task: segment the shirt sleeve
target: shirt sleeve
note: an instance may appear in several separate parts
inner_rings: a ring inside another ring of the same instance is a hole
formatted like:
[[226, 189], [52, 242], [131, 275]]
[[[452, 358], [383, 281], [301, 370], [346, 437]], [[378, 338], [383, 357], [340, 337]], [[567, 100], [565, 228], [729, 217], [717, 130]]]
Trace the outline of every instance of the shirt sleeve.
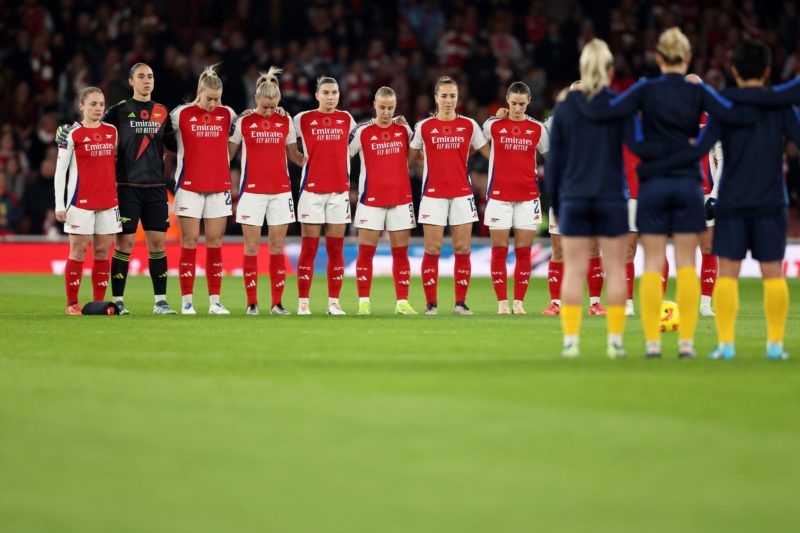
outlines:
[[242, 126], [243, 118], [239, 117], [234, 123], [233, 132], [229, 138], [229, 142], [234, 144], [241, 145], [243, 141], [242, 130]]
[[471, 140], [471, 146], [476, 150], [483, 148], [487, 144], [487, 140], [484, 136], [478, 124], [474, 120], [470, 119], [473, 125], [473, 128]]
[[65, 193], [69, 168], [74, 154], [74, 143], [72, 137], [72, 132], [69, 132], [65, 141], [59, 148], [56, 169], [54, 177], [55, 201], [55, 211], [66, 211], [65, 200]]
[[491, 127], [495, 120], [497, 120], [496, 118], [490, 117], [484, 123], [482, 128], [482, 132], [487, 142], [492, 142]]
[[179, 106], [170, 113], [170, 117], [173, 131], [177, 132], [180, 128], [180, 113], [185, 106]]
[[738, 103], [744, 103], [764, 106], [779, 107], [795, 104], [800, 104], [800, 77], [796, 78], [783, 84], [767, 88], [763, 91], [739, 89], [730, 89], [725, 91], [725, 96], [730, 98]]
[[710, 195], [717, 199], [718, 195], [719, 184], [723, 166], [724, 158], [721, 142], [717, 141], [714, 145], [709, 155], [710, 171], [713, 180], [714, 181]]
[[793, 106], [789, 109], [785, 110], [783, 114], [784, 130], [784, 135], [797, 146], [800, 146], [800, 113], [797, 108]]
[[564, 143], [560, 132], [559, 115], [564, 112], [563, 108], [556, 110], [550, 128], [550, 145], [549, 156], [546, 161], [545, 181], [547, 194], [554, 212], [558, 217], [560, 209], [559, 188], [563, 169], [561, 160], [564, 156]]
[[420, 121], [415, 125], [415, 129], [409, 145], [413, 149], [422, 150], [423, 148], [422, 129], [422, 125], [424, 121]]
[[537, 150], [542, 156], [546, 156], [550, 150], [550, 135], [548, 129], [541, 123], [541, 132], [539, 142], [537, 146]]
[[637, 112], [641, 104], [642, 88], [646, 84], [646, 80], [641, 80], [633, 85], [623, 93], [614, 97], [607, 101], [599, 98], [594, 98], [590, 100], [584, 97], [576, 97], [571, 94], [578, 91], [570, 91], [567, 98], [575, 101], [578, 107], [584, 115], [594, 120], [601, 121], [624, 118]]
[[358, 128], [350, 134], [349, 151], [349, 156], [353, 157], [358, 154], [361, 149], [361, 144], [360, 140], [362, 128]]
[[356, 121], [350, 113], [347, 113], [349, 118], [350, 122], [348, 133], [351, 133], [356, 129], [357, 125]]
[[288, 121], [288, 131], [286, 139], [286, 145], [297, 144], [297, 136], [295, 128], [293, 119], [287, 115]]
[[293, 121], [295, 130], [295, 134], [297, 139], [302, 139], [301, 116], [302, 118], [303, 113], [300, 113], [296, 116], [295, 116]]

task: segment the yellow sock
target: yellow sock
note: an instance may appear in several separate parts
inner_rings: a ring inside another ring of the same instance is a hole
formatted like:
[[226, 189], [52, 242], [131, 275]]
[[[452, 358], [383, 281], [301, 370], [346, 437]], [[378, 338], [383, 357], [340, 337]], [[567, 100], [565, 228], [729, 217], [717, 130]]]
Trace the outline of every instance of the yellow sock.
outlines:
[[788, 287], [785, 278], [770, 278], [764, 280], [764, 304], [767, 323], [767, 338], [768, 342], [784, 342], [785, 325], [788, 313], [789, 295]]
[[700, 282], [694, 266], [686, 266], [677, 270], [677, 287], [676, 302], [678, 306], [680, 315], [679, 341], [688, 341], [693, 342], [699, 316]]
[[661, 273], [657, 272], [646, 271], [642, 275], [640, 281], [639, 290], [641, 314], [641, 318], [646, 342], [660, 342], [660, 312], [662, 297], [662, 282]]
[[607, 307], [607, 329], [608, 335], [622, 336], [625, 325], [625, 305], [612, 305]]
[[576, 337], [579, 335], [582, 311], [581, 305], [564, 305], [562, 304], [560, 312], [563, 336], [568, 337]]
[[712, 302], [715, 314], [715, 320], [719, 343], [733, 343], [735, 339], [735, 325], [739, 304], [738, 279], [730, 277], [720, 277], [717, 280], [714, 290]]

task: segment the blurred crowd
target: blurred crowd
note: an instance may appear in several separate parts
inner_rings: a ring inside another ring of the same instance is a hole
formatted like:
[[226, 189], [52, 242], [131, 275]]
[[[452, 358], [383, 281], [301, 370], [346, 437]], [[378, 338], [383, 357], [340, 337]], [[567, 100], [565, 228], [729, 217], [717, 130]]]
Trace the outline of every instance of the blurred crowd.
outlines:
[[[315, 78], [325, 74], [340, 80], [343, 108], [360, 120], [370, 116], [374, 89], [387, 84], [397, 91], [399, 110], [412, 124], [433, 111], [432, 86], [443, 73], [459, 80], [460, 112], [481, 122], [504, 103], [506, 88], [514, 80], [523, 80], [532, 88], [534, 99], [528, 114], [544, 120], [558, 91], [578, 77], [577, 64], [582, 45], [596, 36], [606, 39], [615, 55], [616, 75], [612, 88], [622, 91], [642, 76], [656, 74], [655, 45], [660, 30], [679, 24], [693, 42], [693, 70], [718, 89], [732, 83], [729, 66], [735, 45], [745, 38], [766, 41], [773, 50], [772, 83], [777, 83], [800, 75], [800, 21], [796, 2], [773, 0], [664, 1], [474, 0], [403, 0], [387, 2], [319, 0], [147, 1], [17, 0], [0, 2], [0, 197], [0, 232], [58, 236], [61, 230], [53, 215], [53, 176], [58, 152], [52, 140], [58, 124], [76, 119], [76, 93], [91, 84], [104, 90], [108, 106], [131, 96], [126, 76], [131, 65], [142, 60], [152, 66], [156, 76], [154, 99], [172, 108], [193, 98], [198, 75], [206, 65], [217, 63], [224, 83], [223, 102], [238, 111], [254, 106], [253, 95], [258, 72], [276, 64], [285, 70], [281, 78], [283, 104], [291, 114], [314, 107]], [[797, 146], [787, 146], [787, 176], [795, 221], [791, 231], [800, 237], [797, 208], [800, 203], [800, 161]], [[480, 205], [484, 203], [487, 162], [479, 156], [472, 159], [471, 173]], [[167, 160], [167, 173], [175, 167], [173, 155]], [[476, 224], [476, 234], [486, 229]]]

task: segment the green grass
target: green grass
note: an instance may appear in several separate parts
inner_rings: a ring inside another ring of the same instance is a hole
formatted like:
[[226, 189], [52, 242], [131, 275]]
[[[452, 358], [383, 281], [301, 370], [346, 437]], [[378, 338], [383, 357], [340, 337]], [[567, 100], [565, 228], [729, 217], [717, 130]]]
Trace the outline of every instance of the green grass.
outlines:
[[[629, 321], [626, 337], [629, 361], [608, 361], [604, 355], [604, 320], [585, 316], [580, 360], [561, 361], [558, 319], [538, 316], [547, 299], [544, 280], [534, 280], [526, 317], [498, 317], [489, 280], [473, 279], [469, 300], [477, 317], [451, 317], [452, 279], [441, 280], [441, 317], [394, 317], [391, 279], [375, 279], [372, 317], [323, 317], [325, 279], [314, 281], [313, 317], [245, 317], [242, 278], [225, 279], [222, 301], [236, 313], [230, 317], [152, 317], [149, 278], [131, 278], [126, 302], [135, 314], [128, 317], [65, 317], [62, 278], [49, 276], [0, 276], [0, 527], [1, 531], [132, 532], [266, 531], [275, 532], [435, 532], [598, 531], [629, 532], [792, 531], [800, 521], [796, 503], [800, 464], [800, 374], [797, 359], [775, 363], [763, 359], [765, 334], [759, 280], [742, 282], [737, 361], [678, 361], [673, 354], [675, 335], [665, 336], [665, 359], [643, 361], [639, 319]], [[789, 316], [787, 348], [800, 357], [800, 315], [795, 304]], [[713, 319], [700, 319], [697, 348], [705, 355], [714, 345]], [[356, 313], [355, 287], [350, 279], [344, 287], [344, 309]], [[423, 301], [418, 279], [414, 279], [411, 302], [420, 310]], [[205, 313], [204, 281], [197, 282], [197, 311]], [[295, 310], [294, 278], [287, 283], [286, 307]], [[178, 306], [177, 281], [170, 279], [170, 302]], [[268, 303], [268, 281], [262, 280], [263, 309]], [[789, 286], [798, 300], [800, 283]]]

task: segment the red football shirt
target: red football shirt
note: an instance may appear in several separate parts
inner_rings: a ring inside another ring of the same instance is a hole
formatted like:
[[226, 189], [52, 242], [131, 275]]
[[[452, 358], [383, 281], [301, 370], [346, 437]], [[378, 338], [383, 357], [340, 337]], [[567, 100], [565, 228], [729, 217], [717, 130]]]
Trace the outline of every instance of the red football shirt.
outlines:
[[423, 195], [434, 198], [452, 198], [472, 195], [472, 186], [467, 167], [470, 146], [477, 150], [487, 143], [476, 122], [472, 119], [458, 115], [452, 121], [443, 121], [433, 117], [425, 119], [417, 123], [413, 137], [410, 144], [411, 148], [423, 150], [424, 160], [423, 167]]
[[209, 112], [194, 104], [181, 105], [170, 113], [176, 136], [178, 151], [176, 175], [177, 188], [200, 193], [212, 193], [229, 191], [231, 185], [228, 146], [229, 135], [236, 113], [228, 106], [219, 106]]
[[303, 143], [305, 153], [309, 160], [302, 170], [301, 190], [317, 193], [337, 193], [349, 191], [350, 160], [348, 146], [350, 134], [356, 126], [355, 120], [349, 113], [337, 110], [331, 113], [322, 113], [317, 110], [301, 112], [294, 118], [296, 135]]
[[373, 120], [358, 126], [351, 136], [350, 147], [350, 156], [360, 154], [361, 168], [359, 180], [359, 201], [366, 206], [385, 207], [406, 204], [412, 201], [410, 178], [408, 167], [408, 149], [411, 132], [410, 128], [393, 123], [385, 128], [378, 126]]
[[491, 151], [489, 163], [489, 184], [487, 190], [487, 200], [492, 199], [509, 202], [518, 202], [531, 200], [539, 197], [536, 152], [545, 155], [549, 150], [549, 135], [543, 124], [527, 116], [523, 121], [491, 118], [484, 123], [483, 132], [486, 139], [491, 141]]
[[242, 173], [240, 189], [239, 193], [276, 194], [291, 191], [287, 163], [286, 146], [297, 143], [292, 119], [288, 116], [281, 116], [274, 113], [269, 117], [263, 117], [255, 112], [236, 122], [230, 142], [242, 145], [241, 165]]
[[638, 194], [639, 182], [636, 168], [641, 160], [629, 150], [628, 146], [623, 144], [623, 160], [629, 193], [629, 197], [632, 199], [638, 199]]
[[64, 186], [67, 182], [67, 173], [69, 173], [69, 182], [67, 186], [67, 205], [89, 210], [100, 210], [113, 208], [118, 205], [116, 182], [116, 151], [118, 140], [117, 129], [112, 125], [102, 122], [98, 127], [90, 128], [77, 124], [68, 134], [65, 143], [60, 145], [55, 179], [56, 191], [56, 211], [65, 211], [64, 198]]

